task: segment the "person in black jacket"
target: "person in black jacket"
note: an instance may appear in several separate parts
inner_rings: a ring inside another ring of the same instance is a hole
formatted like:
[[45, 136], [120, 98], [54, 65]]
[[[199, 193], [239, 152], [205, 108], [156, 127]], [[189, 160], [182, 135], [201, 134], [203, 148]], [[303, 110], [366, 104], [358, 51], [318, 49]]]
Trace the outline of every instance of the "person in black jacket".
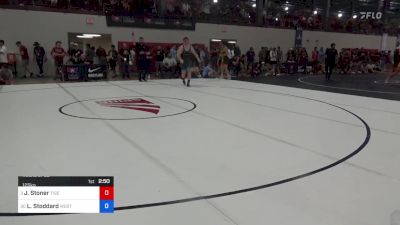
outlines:
[[119, 60], [120, 58], [120, 71], [122, 75], [122, 78], [125, 79], [125, 78], [129, 79], [130, 77], [129, 63], [131, 59], [130, 51], [127, 44], [125, 42], [120, 50], [119, 48], [118, 55]]
[[332, 43], [331, 46], [331, 48], [327, 48], [326, 51], [325, 55], [326, 55], [325, 61], [325, 65], [326, 69], [325, 68], [326, 74], [326, 81], [329, 81], [332, 74], [334, 68], [336, 64], [338, 52], [337, 51], [335, 48], [336, 44], [334, 43]]
[[139, 79], [139, 81], [146, 81], [146, 76], [149, 72], [149, 66], [151, 58], [150, 48], [144, 43], [144, 41], [143, 37], [140, 37], [139, 41], [136, 45], [137, 64], [139, 75], [138, 73]]
[[44, 49], [38, 42], [34, 42], [34, 58], [36, 61], [39, 69], [39, 73], [38, 77], [44, 77], [44, 75], [43, 66], [47, 59], [46, 57], [46, 53]]

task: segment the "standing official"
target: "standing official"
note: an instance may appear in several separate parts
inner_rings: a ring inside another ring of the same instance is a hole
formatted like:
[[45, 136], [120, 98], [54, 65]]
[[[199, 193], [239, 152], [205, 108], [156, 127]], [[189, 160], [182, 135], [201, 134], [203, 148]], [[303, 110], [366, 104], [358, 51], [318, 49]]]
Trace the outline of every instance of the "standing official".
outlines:
[[332, 74], [334, 68], [336, 64], [338, 53], [336, 49], [335, 48], [336, 44], [332, 42], [331, 47], [332, 48], [327, 48], [326, 51], [325, 56], [326, 54], [325, 63], [326, 81], [329, 81]]

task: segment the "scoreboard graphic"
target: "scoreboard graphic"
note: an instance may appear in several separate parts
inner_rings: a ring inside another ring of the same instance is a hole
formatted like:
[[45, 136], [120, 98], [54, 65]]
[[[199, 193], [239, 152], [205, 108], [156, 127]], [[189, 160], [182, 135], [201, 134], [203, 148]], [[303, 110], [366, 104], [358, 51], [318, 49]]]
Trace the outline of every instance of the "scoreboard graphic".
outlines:
[[18, 177], [18, 213], [114, 213], [114, 178], [110, 176], [108, 177]]

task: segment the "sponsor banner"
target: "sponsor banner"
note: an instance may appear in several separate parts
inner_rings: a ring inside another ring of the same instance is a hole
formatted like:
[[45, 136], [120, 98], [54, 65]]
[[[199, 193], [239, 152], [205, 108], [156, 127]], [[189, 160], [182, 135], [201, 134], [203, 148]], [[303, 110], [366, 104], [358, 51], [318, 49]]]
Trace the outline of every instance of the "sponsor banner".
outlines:
[[108, 26], [121, 27], [136, 27], [145, 28], [166, 29], [195, 30], [196, 22], [192, 19], [185, 19], [179, 18], [175, 19], [157, 18], [137, 18], [126, 16], [113, 15], [106, 17], [106, 21]]
[[298, 64], [296, 63], [286, 63], [284, 64], [286, 72], [289, 74], [294, 74], [298, 72]]
[[86, 77], [89, 79], [99, 79], [104, 78], [106, 71], [106, 66], [100, 65], [87, 65], [85, 69]]
[[80, 70], [79, 65], [69, 65], [65, 66], [65, 68], [66, 73], [65, 76], [65, 80], [80, 80], [81, 76], [80, 75]]
[[64, 68], [65, 75], [64, 77], [66, 81], [76, 81], [84, 79], [100, 79], [104, 78], [107, 71], [107, 67], [103, 65], [91, 65], [81, 64], [79, 65], [65, 65], [65, 70]]

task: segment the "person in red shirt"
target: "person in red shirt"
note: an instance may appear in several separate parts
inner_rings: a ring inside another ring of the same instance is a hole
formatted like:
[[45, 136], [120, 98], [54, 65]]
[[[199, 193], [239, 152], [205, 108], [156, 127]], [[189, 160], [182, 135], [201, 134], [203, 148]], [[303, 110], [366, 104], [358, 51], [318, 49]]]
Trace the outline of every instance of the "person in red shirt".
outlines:
[[19, 49], [20, 54], [21, 58], [21, 64], [23, 71], [23, 78], [27, 78], [26, 74], [29, 73], [31, 78], [33, 77], [33, 73], [30, 71], [29, 66], [29, 56], [27, 48], [24, 45], [23, 46], [19, 40], [16, 44]]
[[318, 69], [317, 69], [319, 65], [320, 61], [319, 63], [319, 52], [317, 48], [318, 47], [314, 47], [314, 50], [312, 52], [312, 63], [313, 73], [316, 74]]
[[62, 79], [62, 69], [64, 61], [64, 56], [65, 58], [66, 53], [64, 49], [61, 45], [62, 44], [60, 40], [55, 43], [55, 47], [52, 48], [51, 53], [52, 57], [53, 57], [56, 69], [56, 74], [55, 79]]
[[107, 78], [107, 53], [105, 49], [101, 46], [99, 46], [96, 51], [96, 54], [98, 58], [99, 63], [103, 71], [104, 77]]
[[107, 53], [105, 49], [101, 46], [99, 46], [96, 51], [96, 54], [99, 60], [99, 64], [103, 66], [107, 65]]

